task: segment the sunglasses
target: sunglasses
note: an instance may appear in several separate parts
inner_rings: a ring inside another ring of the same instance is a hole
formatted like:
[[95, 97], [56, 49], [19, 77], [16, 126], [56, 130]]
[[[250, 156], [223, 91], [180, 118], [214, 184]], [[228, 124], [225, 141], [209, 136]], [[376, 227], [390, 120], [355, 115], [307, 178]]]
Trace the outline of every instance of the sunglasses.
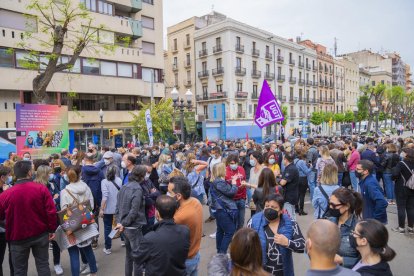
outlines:
[[335, 209], [338, 207], [344, 205], [342, 203], [336, 204], [335, 204], [331, 202], [329, 204], [330, 207], [334, 207], [332, 208]]
[[363, 238], [363, 236], [355, 231], [356, 230], [351, 230], [350, 234], [351, 232], [351, 236], [352, 235], [356, 236], [360, 238]]

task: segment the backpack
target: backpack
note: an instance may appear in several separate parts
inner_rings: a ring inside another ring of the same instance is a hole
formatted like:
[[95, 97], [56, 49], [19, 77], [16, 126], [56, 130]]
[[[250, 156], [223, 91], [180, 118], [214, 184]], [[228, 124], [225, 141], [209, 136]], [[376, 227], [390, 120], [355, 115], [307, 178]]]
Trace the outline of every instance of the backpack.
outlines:
[[404, 161], [401, 161], [409, 171], [411, 174], [411, 175], [408, 180], [405, 179], [403, 175], [404, 174], [401, 174], [404, 180], [404, 186], [412, 190], [414, 190], [414, 168], [412, 171], [409, 167]]

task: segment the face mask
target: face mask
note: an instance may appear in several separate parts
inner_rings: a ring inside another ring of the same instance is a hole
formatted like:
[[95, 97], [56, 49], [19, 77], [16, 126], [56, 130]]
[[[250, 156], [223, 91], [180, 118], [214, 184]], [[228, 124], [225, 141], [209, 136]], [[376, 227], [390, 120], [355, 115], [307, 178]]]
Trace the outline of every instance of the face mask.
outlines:
[[49, 181], [53, 181], [54, 177], [54, 175], [53, 174], [49, 174]]
[[30, 158], [26, 157], [25, 158], [24, 156], [23, 161], [30, 161]]
[[148, 180], [150, 175], [150, 173], [146, 173], [145, 178], [145, 180]]
[[122, 161], [121, 163], [121, 167], [124, 168], [126, 168], [127, 167], [125, 161]]
[[67, 174], [66, 173], [63, 177], [66, 182], [70, 182], [69, 181]]
[[405, 152], [401, 152], [400, 156], [403, 160], [404, 158], [405, 160], [406, 154]]
[[273, 165], [275, 163], [275, 159], [269, 159], [269, 164]]
[[90, 153], [93, 153], [93, 149], [88, 149], [89, 154]]
[[358, 245], [355, 237], [351, 234], [349, 236], [349, 242], [351, 247], [355, 249], [359, 246]]
[[167, 159], [167, 163], [171, 163], [173, 161], [171, 159]]
[[104, 163], [106, 165], [108, 165], [112, 162], [110, 160], [106, 160], [105, 158]]
[[273, 221], [277, 219], [278, 217], [279, 219], [279, 215], [278, 211], [275, 210], [271, 208], [266, 208], [264, 211], [264, 215], [267, 220], [269, 221]]
[[340, 210], [339, 209], [335, 209], [329, 208], [327, 212], [327, 214], [326, 216], [330, 217], [329, 216], [333, 217], [338, 218], [341, 216]]
[[226, 149], [229, 147], [226, 145], [223, 147]]
[[357, 171], [355, 171], [355, 175], [357, 178], [361, 178], [363, 176], [362, 173], [361, 173]]
[[247, 146], [243, 146], [243, 149], [246, 150], [247, 150]]
[[152, 155], [157, 155], [157, 151], [152, 151]]
[[77, 151], [75, 151], [71, 154], [74, 156], [78, 155], [77, 154]]
[[12, 183], [12, 176], [8, 176], [6, 180], [6, 184], [8, 185]]
[[254, 167], [256, 165], [256, 161], [252, 159], [249, 161], [249, 162], [252, 167]]
[[233, 170], [237, 170], [238, 166], [237, 164], [230, 164], [230, 168]]

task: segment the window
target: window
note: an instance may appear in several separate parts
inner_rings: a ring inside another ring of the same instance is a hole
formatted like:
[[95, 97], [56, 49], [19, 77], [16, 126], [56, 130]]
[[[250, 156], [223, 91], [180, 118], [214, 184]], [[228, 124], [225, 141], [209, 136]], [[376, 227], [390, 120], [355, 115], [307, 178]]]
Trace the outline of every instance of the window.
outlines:
[[269, 75], [270, 71], [270, 64], [266, 64], [266, 73], [268, 73]]
[[216, 65], [217, 67], [215, 68], [220, 69], [222, 66], [222, 60], [223, 59], [219, 58], [217, 59], [216, 60]]
[[6, 125], [6, 128], [9, 128], [9, 125], [7, 121], [5, 125]]
[[86, 9], [94, 12], [97, 11], [96, 6], [96, 0], [81, 0], [81, 4], [82, 3], [85, 5]]
[[141, 16], [142, 27], [145, 28], [150, 29], [154, 29], [154, 18], [149, 17], [145, 16]]
[[266, 45], [266, 52], [268, 55], [269, 51], [269, 47], [270, 46]]
[[241, 38], [237, 36], [236, 39], [236, 45], [239, 46], [241, 45]]
[[381, 84], [385, 84], [385, 81], [383, 80], [381, 80]]
[[241, 68], [241, 64], [242, 62], [241, 58], [237, 57], [236, 60], [236, 66], [237, 68]]
[[178, 86], [178, 73], [175, 73], [174, 76], [175, 86]]
[[208, 93], [208, 88], [205, 84], [205, 86], [202, 86], [203, 96], [203, 97], [207, 97]]
[[4, 108], [7, 109], [8, 105], [7, 106], [7, 102], [4, 103]]
[[223, 85], [221, 84], [217, 84], [216, 87], [217, 92], [223, 92]]
[[101, 75], [112, 76], [116, 76], [117, 74], [117, 65], [115, 62], [101, 61], [100, 66], [101, 64]]
[[279, 77], [282, 73], [282, 71], [281, 67], [278, 67], [277, 71], [278, 69], [278, 75]]
[[14, 67], [14, 57], [13, 53], [7, 51], [7, 49], [0, 49], [0, 67]]
[[112, 15], [113, 15], [113, 4], [108, 3], [104, 1], [98, 0], [98, 12], [105, 14]]
[[99, 61], [94, 61], [86, 59], [83, 59], [82, 62], [82, 73], [86, 74], [90, 74], [99, 75], [100, 72], [99, 67]]
[[188, 52], [186, 55], [186, 64], [189, 65], [190, 63], [190, 55]]
[[16, 107], [16, 103], [13, 103], [13, 108], [15, 111]]
[[208, 107], [209, 106], [205, 105], [203, 107], [203, 114], [206, 115], [208, 114]]
[[173, 61], [173, 65], [176, 66], [177, 66], [177, 57], [174, 57]]
[[290, 98], [292, 99], [294, 94], [293, 87], [290, 87]]
[[252, 45], [253, 50], [257, 49], [256, 48], [256, 41], [255, 43], [253, 40]]
[[154, 0], [143, 0], [143, 2], [149, 4], [154, 5]]
[[221, 37], [217, 37], [216, 40], [216, 46], [220, 46], [221, 42]]
[[257, 95], [257, 91], [258, 85], [257, 84], [253, 84], [253, 94], [256, 95]]
[[375, 86], [375, 81], [372, 81], [372, 86]]
[[186, 45], [190, 45], [190, 34], [186, 34]]
[[32, 16], [28, 16], [22, 13], [13, 12], [8, 10], [0, 9], [0, 27], [3, 27], [11, 29], [15, 29], [23, 31], [37, 32], [37, 22], [36, 18]]
[[189, 69], [187, 72], [187, 81], [191, 81], [191, 72]]
[[202, 62], [202, 71], [205, 72], [207, 71], [207, 62]]
[[24, 52], [18, 51], [16, 53], [16, 67], [19, 68], [27, 68], [30, 62], [31, 64], [32, 62], [33, 58], [31, 58], [29, 54]]
[[242, 82], [237, 82], [237, 91], [243, 91]]
[[[68, 70], [63, 70], [66, 72], [79, 73], [81, 72], [80, 59], [77, 59], [73, 67], [72, 68]], [[62, 56], [61, 59], [61, 63], [65, 63], [69, 62], [69, 57], [67, 56]]]
[[153, 77], [154, 82], [158, 82], [160, 80], [159, 77], [159, 71], [158, 69], [148, 68], [142, 68], [142, 79], [147, 82], [151, 82], [152, 80], [152, 75]]
[[174, 39], [173, 42], [173, 50], [176, 51], [177, 49], [177, 39]]
[[206, 50], [206, 42], [202, 42], [202, 50]]
[[291, 79], [293, 76], [293, 70], [291, 69], [289, 69], [289, 75]]
[[252, 64], [253, 71], [256, 71], [257, 69], [257, 62], [255, 61], [253, 61]]
[[142, 43], [143, 53], [148, 54], [155, 54], [155, 44], [150, 42], [147, 42], [143, 41]]
[[282, 97], [282, 87], [280, 84], [278, 87], [278, 96], [279, 98]]
[[115, 42], [115, 34], [113, 32], [109, 31], [99, 30], [98, 39], [99, 43], [108, 44], [112, 44], [112, 46]]

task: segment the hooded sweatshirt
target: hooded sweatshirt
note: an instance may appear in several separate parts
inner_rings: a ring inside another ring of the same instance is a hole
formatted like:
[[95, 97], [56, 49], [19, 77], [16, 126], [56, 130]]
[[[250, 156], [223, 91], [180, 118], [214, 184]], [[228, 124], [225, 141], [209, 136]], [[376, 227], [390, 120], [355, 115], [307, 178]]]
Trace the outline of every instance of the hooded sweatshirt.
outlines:
[[93, 165], [86, 165], [82, 167], [82, 179], [89, 187], [93, 195], [95, 206], [99, 207], [102, 199], [101, 183], [104, 178], [104, 176], [101, 169], [98, 168]]
[[82, 181], [77, 181], [79, 182], [71, 183], [67, 185], [65, 189], [61, 191], [61, 197], [60, 201], [61, 207], [62, 210], [67, 207], [73, 204], [74, 200], [71, 195], [66, 191], [69, 190], [72, 195], [77, 199], [79, 203], [89, 200], [92, 208], [94, 207], [94, 201], [93, 196], [91, 190], [88, 186], [87, 184]]
[[390, 269], [390, 267], [388, 263], [386, 262], [380, 262], [380, 263], [370, 266], [364, 266], [358, 269], [357, 272], [360, 273], [361, 276], [373, 276], [377, 275], [386, 276], [391, 276], [393, 275]]

